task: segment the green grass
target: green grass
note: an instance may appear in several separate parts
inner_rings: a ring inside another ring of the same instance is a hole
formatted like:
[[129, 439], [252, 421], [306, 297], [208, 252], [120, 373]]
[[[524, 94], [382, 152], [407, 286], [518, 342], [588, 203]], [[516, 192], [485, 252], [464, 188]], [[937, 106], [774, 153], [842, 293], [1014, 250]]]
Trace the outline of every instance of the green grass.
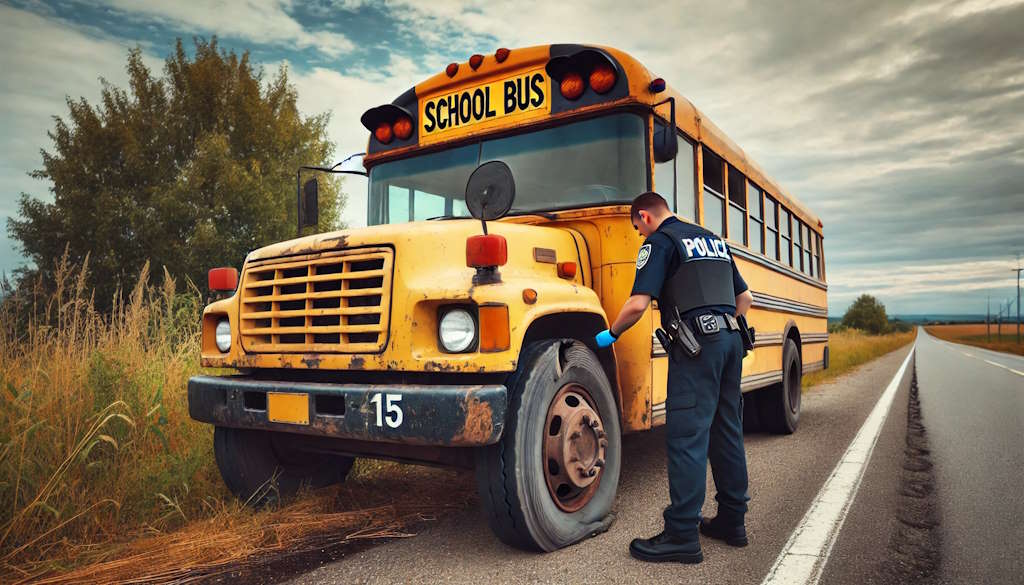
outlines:
[[882, 335], [870, 335], [857, 330], [847, 330], [829, 334], [829, 353], [830, 360], [829, 369], [811, 373], [803, 376], [803, 385], [805, 389], [831, 380], [854, 369], [860, 365], [906, 345], [914, 340], [916, 332], [894, 333]]

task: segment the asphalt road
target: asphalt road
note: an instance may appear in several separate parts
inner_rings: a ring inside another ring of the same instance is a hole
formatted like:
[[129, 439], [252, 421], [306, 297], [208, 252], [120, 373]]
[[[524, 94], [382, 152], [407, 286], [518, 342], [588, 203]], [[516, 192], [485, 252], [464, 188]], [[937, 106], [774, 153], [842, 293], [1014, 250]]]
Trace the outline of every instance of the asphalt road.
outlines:
[[941, 341], [921, 331], [918, 340], [917, 367], [923, 417], [929, 433], [936, 473], [942, 543], [941, 580], [951, 583], [1024, 583], [1024, 419], [1024, 357]]
[[[846, 460], [848, 448], [911, 350], [910, 346], [881, 357], [839, 380], [805, 391], [800, 429], [793, 436], [746, 435], [751, 497], [747, 526], [751, 544], [742, 550], [704, 539], [705, 562], [694, 566], [643, 563], [630, 558], [627, 545], [633, 537], [654, 535], [662, 528], [661, 511], [668, 501], [663, 432], [659, 430], [625, 437], [622, 479], [615, 507], [617, 519], [607, 533], [551, 554], [531, 554], [506, 547], [492, 536], [477, 506], [442, 518], [426, 526], [419, 535], [360, 550], [295, 578], [295, 584], [337, 583], [761, 583], [771, 569], [840, 460]], [[822, 554], [822, 583], [885, 583], [905, 581], [900, 575], [935, 572], [938, 523], [930, 521], [930, 510], [899, 496], [909, 488], [904, 468], [925, 465], [908, 461], [905, 446], [911, 439], [908, 430], [920, 426], [908, 413], [920, 413], [911, 400], [911, 366], [901, 378], [865, 470], [858, 495], [850, 507], [837, 539]], [[925, 526], [908, 548], [905, 521]], [[972, 492], [981, 507], [991, 503], [991, 492]], [[925, 352], [931, 362], [933, 352], [950, 351], [929, 340]], [[714, 514], [710, 473], [705, 514]], [[927, 489], [922, 501], [933, 502], [938, 490]], [[930, 396], [922, 389], [922, 401], [927, 405]]]

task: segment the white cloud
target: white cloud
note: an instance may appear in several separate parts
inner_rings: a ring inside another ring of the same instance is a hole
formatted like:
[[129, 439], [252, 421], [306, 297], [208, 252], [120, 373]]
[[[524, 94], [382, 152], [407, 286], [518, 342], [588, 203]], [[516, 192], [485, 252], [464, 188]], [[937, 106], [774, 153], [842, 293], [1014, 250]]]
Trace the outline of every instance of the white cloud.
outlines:
[[[22, 191], [48, 201], [51, 197], [48, 183], [27, 177], [27, 172], [42, 167], [40, 149], [53, 146], [45, 133], [53, 127], [52, 116], [67, 114], [65, 97], [85, 97], [94, 104], [101, 92], [100, 76], [121, 87], [127, 82], [126, 64], [128, 50], [135, 45], [125, 41], [89, 36], [64, 23], [5, 5], [0, 5], [0, 22], [4, 23], [0, 41], [0, 91], [5, 105], [0, 111], [0, 175], [5, 180], [0, 202], [0, 216], [16, 216], [16, 199]], [[9, 272], [23, 262], [13, 241], [8, 238], [5, 222], [0, 239], [0, 271]], [[151, 56], [145, 56], [148, 64], [161, 66], [163, 62]]]
[[294, 3], [290, 0], [261, 1], [257, 0], [220, 0], [214, 8], [205, 0], [153, 0], [141, 3], [133, 0], [103, 0], [106, 4], [123, 12], [130, 17], [148, 17], [187, 29], [243, 39], [258, 44], [281, 45], [293, 45], [298, 48], [313, 48], [330, 57], [335, 58], [352, 51], [355, 46], [344, 34], [328, 31], [308, 31], [290, 15]]

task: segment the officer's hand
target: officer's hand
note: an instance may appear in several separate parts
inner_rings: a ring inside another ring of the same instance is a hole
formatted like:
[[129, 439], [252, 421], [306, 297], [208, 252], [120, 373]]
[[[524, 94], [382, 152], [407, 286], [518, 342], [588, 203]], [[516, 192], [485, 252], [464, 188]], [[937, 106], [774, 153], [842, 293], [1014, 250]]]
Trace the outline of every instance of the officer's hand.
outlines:
[[618, 338], [612, 334], [609, 329], [605, 329], [596, 335], [595, 340], [597, 346], [602, 348], [607, 347], [613, 344]]

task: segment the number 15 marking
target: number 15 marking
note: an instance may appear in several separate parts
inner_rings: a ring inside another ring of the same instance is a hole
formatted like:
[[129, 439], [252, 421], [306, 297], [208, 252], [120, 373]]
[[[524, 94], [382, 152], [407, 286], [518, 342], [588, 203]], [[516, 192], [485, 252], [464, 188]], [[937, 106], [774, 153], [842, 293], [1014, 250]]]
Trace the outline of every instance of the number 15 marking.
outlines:
[[376, 426], [383, 427], [385, 422], [390, 428], [398, 428], [403, 423], [403, 412], [401, 408], [398, 404], [402, 399], [401, 394], [386, 394], [378, 393], [373, 395], [370, 401], [376, 406]]

